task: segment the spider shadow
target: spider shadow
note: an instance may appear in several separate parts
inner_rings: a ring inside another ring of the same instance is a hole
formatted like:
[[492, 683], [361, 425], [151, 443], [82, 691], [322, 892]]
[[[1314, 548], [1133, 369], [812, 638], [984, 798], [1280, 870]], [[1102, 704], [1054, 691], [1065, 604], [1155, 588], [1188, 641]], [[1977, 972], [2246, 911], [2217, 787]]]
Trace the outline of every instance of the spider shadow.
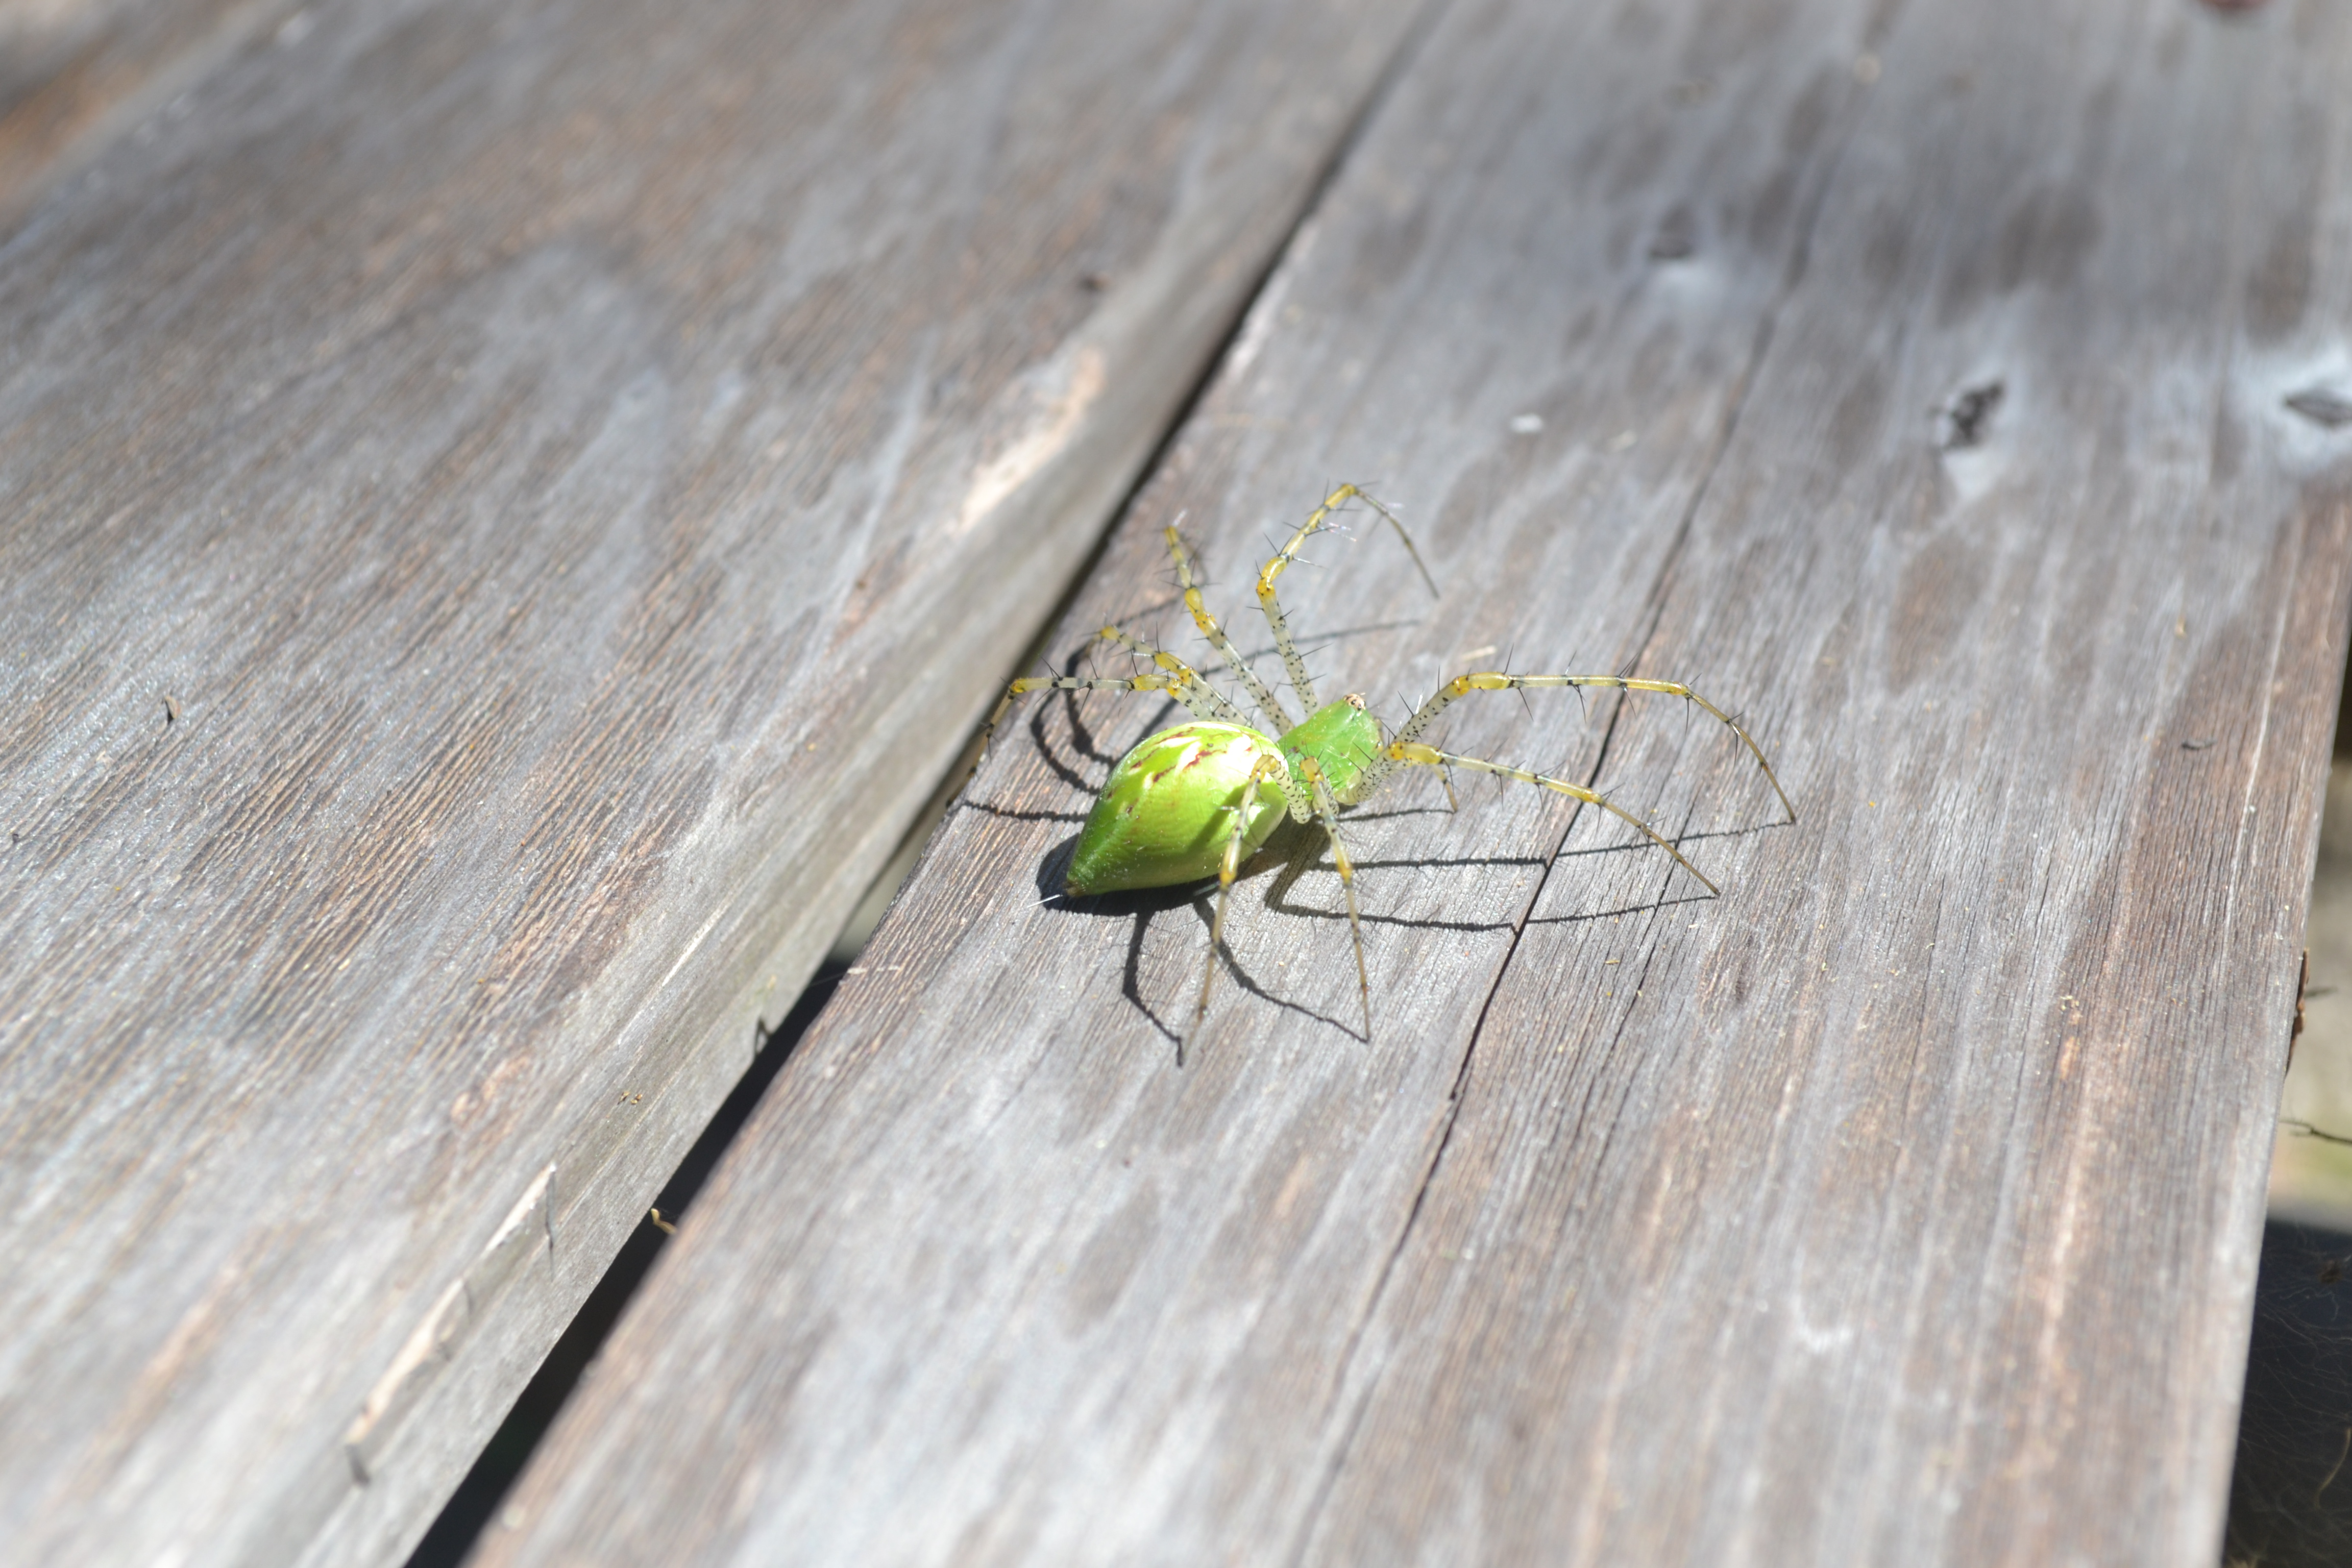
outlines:
[[[1107, 752], [1097, 740], [1098, 730], [1087, 722], [1078, 690], [1055, 691], [1059, 703], [1035, 703], [1030, 709], [1025, 725], [1036, 754], [1060, 781], [1089, 798], [1095, 795], [1125, 750]], [[1184, 710], [1173, 699], [1162, 695], [1153, 706], [1139, 734], [1150, 735], [1170, 726]], [[1091, 638], [1066, 653], [1059, 667], [1064, 676], [1076, 672], [1097, 644]], [[1057, 707], [1067, 739], [1058, 744], [1051, 724]], [[1123, 704], [1113, 709], [1112, 723], [1120, 723], [1138, 710]], [[1096, 777], [1088, 778], [1079, 762], [1095, 764]], [[1078, 760], [1066, 760], [1063, 753], [1066, 747]]]
[[987, 802], [965, 800], [959, 803], [960, 809], [969, 810], [1001, 820], [1014, 822], [1059, 822], [1072, 824], [1084, 824], [1089, 815], [1084, 811], [1023, 810], [999, 805]]
[[[1491, 856], [1415, 856], [1405, 858], [1374, 859], [1350, 857], [1356, 873], [1407, 868], [1426, 872], [1429, 868], [1513, 868], [1547, 874], [1565, 862], [1605, 857], [1659, 855], [1656, 845], [1630, 836], [1621, 841], [1561, 847], [1548, 857], [1541, 854]], [[1287, 821], [1260, 857], [1288, 840], [1280, 870], [1265, 893], [1265, 907], [1273, 912], [1327, 921], [1345, 921], [1346, 911], [1295, 901], [1290, 895], [1307, 872], [1337, 873], [1328, 858], [1328, 839], [1317, 828]], [[1657, 911], [1680, 905], [1717, 901], [1721, 894], [1693, 890], [1674, 892], [1676, 883], [1690, 884], [1689, 873], [1668, 863], [1656, 896], [1615, 907], [1562, 915], [1528, 916], [1526, 925], [1574, 924]], [[1456, 932], [1470, 932], [1512, 929], [1509, 921], [1460, 921], [1418, 919], [1359, 911], [1361, 923]], [[1791, 825], [1778, 821], [1742, 826], [1683, 832], [1669, 838], [1677, 849], [1695, 843], [1738, 838]], [[1420, 815], [1454, 816], [1454, 809], [1432, 805], [1348, 813], [1348, 821], [1364, 823]]]
[[[1140, 987], [1140, 968], [1148, 930], [1155, 918], [1188, 907], [1199, 921], [1204, 942], [1213, 930], [1216, 888], [1213, 880], [1167, 888], [1073, 897], [1063, 887], [1080, 836], [1073, 833], [1040, 859], [1035, 879], [1042, 903], [1069, 915], [1131, 921], [1121, 987], [1124, 997], [1165, 1039], [1181, 1049], [1184, 1032], [1145, 998]], [[1294, 895], [1309, 873], [1337, 874], [1320, 826], [1286, 820], [1240, 871], [1236, 889], [1272, 871], [1256, 902], [1270, 914], [1344, 923], [1347, 910], [1302, 902]], [[1461, 934], [1510, 931], [1524, 926], [1572, 925], [1660, 912], [1681, 905], [1716, 902], [1719, 895], [1673, 889], [1688, 876], [1669, 865], [1654, 896], [1597, 910], [1513, 920], [1451, 921], [1359, 911], [1361, 924]], [[1428, 857], [1351, 861], [1355, 871], [1468, 868], [1542, 871], [1562, 860], [1657, 854], [1656, 846], [1635, 839], [1561, 849], [1554, 855]], [[1214, 957], [1236, 987], [1265, 1004], [1330, 1026], [1359, 1041], [1367, 1038], [1360, 1026], [1282, 995], [1234, 952], [1229, 942], [1219, 944]], [[1786, 823], [1682, 834], [1676, 844], [1746, 837]], [[1408, 807], [1358, 819], [1420, 815], [1438, 808]]]
[[[1213, 930], [1215, 881], [1080, 896], [1068, 895], [1064, 886], [1079, 836], [1072, 835], [1041, 858], [1035, 879], [1042, 903], [1062, 913], [1094, 919], [1124, 919], [1132, 921], [1123, 969], [1121, 994], [1163, 1038], [1181, 1050], [1185, 1033], [1144, 997], [1140, 984], [1140, 971], [1147, 933], [1155, 917], [1189, 908], [1199, 921], [1204, 940]], [[1220, 944], [1217, 955], [1234, 985], [1267, 1005], [1337, 1028], [1353, 1038], [1363, 1039], [1360, 1028], [1276, 993], [1225, 944]], [[1262, 872], [1270, 856], [1271, 841], [1242, 868], [1241, 880]]]
[[[1657, 911], [1685, 904], [1706, 904], [1718, 901], [1722, 894], [1691, 890], [1666, 896], [1679, 880], [1687, 886], [1689, 876], [1679, 868], [1668, 866], [1657, 897], [1596, 911], [1528, 917], [1527, 925], [1570, 925]], [[1561, 849], [1554, 858], [1554, 865], [1570, 860], [1641, 852], [1657, 853], [1655, 847], [1639, 838], [1621, 842]], [[1747, 826], [1684, 833], [1669, 840], [1679, 848], [1689, 844], [1724, 838], [1738, 838], [1788, 826], [1784, 821]]]

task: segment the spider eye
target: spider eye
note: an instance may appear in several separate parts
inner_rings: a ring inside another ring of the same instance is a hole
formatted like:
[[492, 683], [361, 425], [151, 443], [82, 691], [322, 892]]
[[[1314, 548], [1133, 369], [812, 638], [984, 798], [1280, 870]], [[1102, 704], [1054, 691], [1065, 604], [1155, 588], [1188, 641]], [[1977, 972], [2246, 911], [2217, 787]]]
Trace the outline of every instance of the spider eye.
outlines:
[[1358, 710], [1363, 710], [1367, 706], [1366, 699], [1360, 694], [1351, 694], [1347, 695], [1344, 700], [1353, 708]]

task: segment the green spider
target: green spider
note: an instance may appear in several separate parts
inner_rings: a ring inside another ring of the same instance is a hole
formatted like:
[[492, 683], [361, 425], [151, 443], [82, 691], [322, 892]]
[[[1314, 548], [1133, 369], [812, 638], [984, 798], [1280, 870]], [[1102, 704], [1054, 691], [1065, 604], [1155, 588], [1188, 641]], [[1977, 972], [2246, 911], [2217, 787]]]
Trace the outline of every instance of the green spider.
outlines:
[[1066, 877], [1066, 892], [1080, 896], [1197, 883], [1214, 877], [1219, 886], [1206, 965], [1194, 1012], [1177, 1053], [1206, 1016], [1232, 883], [1244, 862], [1286, 816], [1302, 824], [1319, 820], [1328, 837], [1351, 928], [1368, 1041], [1371, 1028], [1369, 978], [1350, 863], [1339, 829], [1338, 813], [1362, 802], [1402, 767], [1466, 768], [1538, 785], [1600, 807], [1632, 825], [1715, 894], [1717, 887], [1651, 826], [1588, 788], [1559, 778], [1434, 749], [1418, 739], [1453, 700], [1472, 691], [1586, 687], [1681, 696], [1727, 725], [1753, 755], [1793, 823], [1797, 815], [1759, 747], [1733, 719], [1682, 683], [1599, 675], [1518, 675], [1484, 670], [1457, 676], [1423, 703], [1394, 735], [1386, 735], [1360, 693], [1321, 706], [1277, 601], [1276, 582], [1301, 548], [1351, 500], [1365, 502], [1393, 526], [1433, 594], [1436, 587], [1402, 521], [1360, 488], [1349, 483], [1332, 491], [1258, 574], [1255, 590], [1291, 686], [1308, 715], [1295, 723], [1205, 607], [1175, 526], [1165, 531], [1187, 608], [1203, 636], [1244, 686], [1273, 732], [1253, 729], [1236, 706], [1175, 656], [1108, 625], [1097, 634], [1156, 667], [1134, 678], [1036, 677], [1013, 680], [984, 729], [980, 755], [1017, 696], [1040, 689], [1160, 691], [1192, 711], [1194, 721], [1149, 735], [1115, 765], [1077, 840]]

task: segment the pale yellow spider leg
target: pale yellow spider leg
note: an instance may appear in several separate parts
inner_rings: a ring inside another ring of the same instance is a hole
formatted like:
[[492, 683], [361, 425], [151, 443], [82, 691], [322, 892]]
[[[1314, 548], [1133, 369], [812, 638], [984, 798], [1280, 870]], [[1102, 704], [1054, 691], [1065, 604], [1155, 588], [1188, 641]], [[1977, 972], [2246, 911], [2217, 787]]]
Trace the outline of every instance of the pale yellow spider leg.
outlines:
[[1393, 513], [1354, 484], [1346, 484], [1332, 491], [1261, 571], [1255, 590], [1293, 688], [1309, 715], [1318, 709], [1313, 685], [1293, 641], [1276, 596], [1276, 583], [1307, 539], [1328, 525], [1330, 518], [1349, 500], [1360, 500], [1391, 522], [1433, 595], [1438, 591], [1409, 534]]
[[1356, 493], [1367, 505], [1389, 521], [1399, 536], [1433, 596], [1438, 596], [1440, 592], [1409, 533], [1400, 520], [1382, 503], [1370, 494], [1359, 489]]
[[1673, 845], [1642, 819], [1623, 810], [1594, 791], [1567, 781], [1498, 763], [1442, 752], [1415, 742], [1397, 741], [1387, 748], [1386, 755], [1398, 763], [1439, 767], [1450, 765], [1492, 773], [1536, 784], [1598, 806], [1636, 828], [1708, 889], [1709, 893], [1720, 897], [1719, 889]]
[[1185, 604], [1198, 628], [1248, 689], [1253, 700], [1272, 724], [1271, 732], [1277, 737], [1287, 732], [1293, 724], [1273, 694], [1237, 651], [1214, 616], [1207, 610], [1192, 572], [1191, 562], [1176, 528], [1172, 524], [1165, 530], [1167, 545], [1175, 563]]
[[1398, 742], [1413, 743], [1451, 701], [1474, 690], [1492, 690], [1563, 688], [1600, 688], [1679, 697], [1692, 702], [1725, 724], [1748, 750], [1779, 798], [1791, 824], [1798, 818], [1794, 807], [1759, 746], [1747, 731], [1728, 715], [1683, 683], [1612, 676], [1555, 675], [1516, 675], [1492, 671], [1468, 673], [1449, 681], [1422, 705], [1393, 737]]
[[1248, 728], [1245, 718], [1233, 704], [1174, 656], [1147, 645], [1114, 626], [1101, 627], [1098, 636], [1154, 661], [1159, 669], [1131, 678], [1034, 677], [1013, 680], [984, 726], [978, 753], [965, 782], [967, 787], [984, 760], [996, 730], [1017, 697], [1035, 690], [1160, 691], [1177, 701], [1198, 718]]
[[1231, 887], [1237, 877], [1242, 861], [1242, 853], [1261, 781], [1278, 781], [1288, 784], [1287, 768], [1279, 753], [1271, 753], [1259, 759], [1229, 808], [1234, 819], [1228, 844], [1220, 863], [1218, 895], [1213, 918], [1211, 939], [1203, 976], [1192, 1022], [1178, 1041], [1177, 1066], [1183, 1067], [1185, 1044], [1204, 1020], [1215, 973]]
[[1251, 728], [1247, 719], [1236, 706], [1177, 656], [1111, 626], [1105, 626], [1097, 634], [1102, 640], [1115, 642], [1131, 654], [1150, 659], [1171, 675], [1171, 693], [1198, 717], [1229, 723], [1243, 728]]
[[1337, 806], [1323, 772], [1311, 756], [1300, 756], [1297, 763], [1313, 795], [1316, 811], [1328, 835], [1343, 891], [1358, 967], [1367, 1043], [1371, 1038], [1371, 1016], [1369, 994], [1369, 974], [1350, 863], [1340, 837], [1337, 821]]

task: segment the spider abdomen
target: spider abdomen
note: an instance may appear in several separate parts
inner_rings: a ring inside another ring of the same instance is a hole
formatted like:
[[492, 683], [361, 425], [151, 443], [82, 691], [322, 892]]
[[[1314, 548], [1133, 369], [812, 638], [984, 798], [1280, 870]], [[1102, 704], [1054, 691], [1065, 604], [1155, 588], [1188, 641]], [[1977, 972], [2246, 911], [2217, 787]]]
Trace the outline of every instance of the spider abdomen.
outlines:
[[[1278, 743], [1255, 729], [1201, 720], [1150, 735], [1129, 752], [1114, 768], [1081, 833], [1066, 876], [1066, 891], [1075, 896], [1176, 885], [1214, 879], [1232, 836], [1234, 813], [1244, 787], [1268, 757], [1288, 769]], [[1259, 776], [1244, 839], [1245, 855], [1271, 835], [1288, 805], [1277, 783]]]

